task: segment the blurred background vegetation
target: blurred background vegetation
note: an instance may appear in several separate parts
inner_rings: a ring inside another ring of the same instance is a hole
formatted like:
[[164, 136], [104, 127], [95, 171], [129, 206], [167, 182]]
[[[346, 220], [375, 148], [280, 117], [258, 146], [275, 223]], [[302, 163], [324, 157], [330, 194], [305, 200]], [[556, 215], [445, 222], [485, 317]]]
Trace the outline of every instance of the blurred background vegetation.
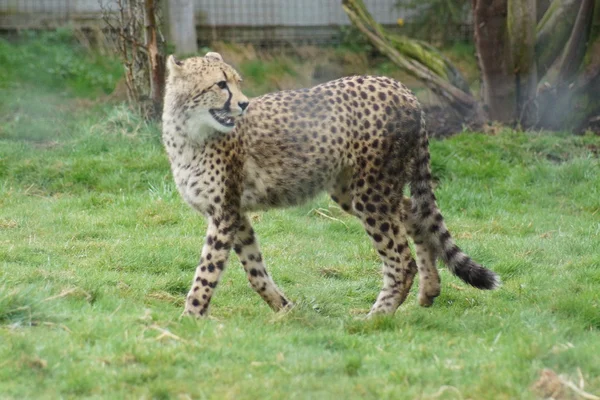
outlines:
[[[597, 0], [479, 0], [472, 2], [449, 0], [343, 0], [282, 2], [265, 0], [232, 3], [213, 0], [176, 1], [144, 0], [79, 0], [66, 3], [56, 0], [0, 3], [0, 28], [11, 37], [21, 31], [21, 40], [27, 36], [26, 29], [40, 30], [68, 26], [75, 40], [85, 47], [102, 51], [102, 57], [119, 58], [124, 66], [124, 74], [115, 97], [124, 96], [143, 115], [155, 119], [160, 116], [165, 54], [170, 51], [184, 56], [214, 50], [226, 53], [226, 58], [248, 78], [250, 95], [259, 95], [268, 91], [308, 86], [345, 75], [368, 73], [391, 75], [409, 85], [425, 103], [431, 132], [441, 136], [460, 131], [466, 126], [481, 130], [498, 123], [525, 129], [569, 130], [575, 132], [598, 131], [600, 124], [600, 100], [596, 88], [600, 86], [600, 5]], [[72, 74], [78, 65], [63, 57], [59, 61], [57, 73]], [[111, 82], [94, 82], [93, 70], [87, 80], [104, 89]], [[32, 63], [23, 73], [36, 70]]]

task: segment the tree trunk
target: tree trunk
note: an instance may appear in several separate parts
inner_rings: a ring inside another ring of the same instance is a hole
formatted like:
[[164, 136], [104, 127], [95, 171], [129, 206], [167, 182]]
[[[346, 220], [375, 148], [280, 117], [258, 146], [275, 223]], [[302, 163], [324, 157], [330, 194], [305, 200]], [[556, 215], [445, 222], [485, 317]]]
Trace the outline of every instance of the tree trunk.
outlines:
[[154, 119], [159, 118], [162, 113], [162, 105], [164, 93], [165, 70], [164, 43], [160, 29], [158, 4], [160, 0], [113, 0], [117, 7], [116, 13], [100, 2], [103, 14], [103, 19], [107, 25], [117, 36], [117, 52], [124, 66], [128, 98], [130, 105], [146, 118]]
[[196, 53], [198, 49], [197, 46], [197, 41], [195, 21], [194, 4], [194, 0], [170, 0], [168, 3], [168, 23], [169, 41], [175, 45], [176, 53], [180, 55], [185, 54]]
[[535, 100], [537, 88], [537, 70], [535, 62], [536, 19], [536, 0], [508, 0], [508, 16], [507, 31], [512, 63], [511, 69], [514, 76], [516, 111], [517, 122], [522, 126], [529, 127], [536, 123], [536, 113]]
[[539, 23], [542, 18], [552, 3], [552, 1], [550, 0], [537, 0], [536, 3], [536, 9], [537, 13], [536, 20], [536, 24]]
[[164, 52], [158, 38], [158, 27], [156, 17], [157, 5], [154, 0], [144, 0], [145, 45], [147, 50], [148, 62], [150, 69], [150, 98], [152, 105], [148, 115], [153, 119], [161, 118], [163, 101], [164, 96], [165, 76], [165, 61]]
[[475, 41], [482, 82], [482, 91], [481, 95], [490, 119], [509, 124], [515, 120], [516, 103], [515, 80], [511, 67], [513, 63], [510, 48], [508, 44], [507, 19], [507, 0], [473, 0], [473, 20]]

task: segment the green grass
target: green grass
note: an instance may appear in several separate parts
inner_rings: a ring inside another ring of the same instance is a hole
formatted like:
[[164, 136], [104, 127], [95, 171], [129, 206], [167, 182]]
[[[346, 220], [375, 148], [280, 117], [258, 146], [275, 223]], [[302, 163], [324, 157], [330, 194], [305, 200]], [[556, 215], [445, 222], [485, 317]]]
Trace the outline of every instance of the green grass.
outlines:
[[0, 40], [0, 88], [4, 89], [8, 87], [29, 87], [34, 86], [38, 91], [42, 89], [51, 89], [63, 94], [92, 97], [101, 93], [108, 93], [113, 90], [117, 80], [122, 74], [123, 67], [115, 59], [88, 52], [74, 40], [72, 33], [69, 29], [60, 29], [55, 31], [42, 33], [24, 32], [13, 41]]
[[[202, 244], [205, 222], [178, 197], [155, 125], [146, 125], [121, 106], [82, 106], [72, 90], [77, 84], [65, 78], [32, 89], [26, 76], [6, 88], [0, 104], [0, 398], [147, 398], [282, 399], [335, 398], [410, 399], [414, 398], [531, 399], [539, 396], [529, 388], [547, 367], [577, 383], [580, 369], [589, 392], [600, 394], [600, 164], [593, 152], [600, 144], [597, 136], [504, 131], [493, 137], [469, 132], [430, 144], [440, 206], [459, 244], [471, 255], [500, 274], [505, 284], [499, 291], [485, 292], [467, 287], [442, 268], [443, 292], [431, 309], [416, 305], [416, 287], [395, 316], [362, 320], [380, 290], [380, 262], [360, 224], [323, 197], [301, 207], [252, 215], [270, 272], [297, 307], [285, 315], [274, 314], [250, 288], [234, 255], [212, 302], [211, 320], [179, 319]], [[325, 219], [313, 211], [324, 208], [339, 222]], [[78, 61], [106, 71], [97, 59]]]

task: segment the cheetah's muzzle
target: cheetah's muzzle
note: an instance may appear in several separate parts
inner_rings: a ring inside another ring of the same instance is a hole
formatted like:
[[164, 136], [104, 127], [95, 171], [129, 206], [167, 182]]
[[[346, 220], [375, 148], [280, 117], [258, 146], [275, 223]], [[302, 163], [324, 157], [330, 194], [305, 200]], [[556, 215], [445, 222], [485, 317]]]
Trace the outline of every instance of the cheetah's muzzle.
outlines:
[[234, 118], [229, 115], [229, 111], [224, 109], [209, 109], [209, 112], [212, 117], [218, 122], [222, 125], [226, 127], [233, 127], [234, 125]]

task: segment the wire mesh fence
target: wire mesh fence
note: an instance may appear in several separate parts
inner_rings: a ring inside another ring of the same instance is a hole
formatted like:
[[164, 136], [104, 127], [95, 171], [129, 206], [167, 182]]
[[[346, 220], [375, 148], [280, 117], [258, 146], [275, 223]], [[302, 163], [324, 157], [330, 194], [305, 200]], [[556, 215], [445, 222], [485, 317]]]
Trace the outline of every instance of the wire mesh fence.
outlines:
[[[252, 44], [263, 47], [286, 45], [309, 44], [330, 45], [339, 43], [344, 37], [344, 30], [349, 28], [350, 23], [341, 6], [341, 0], [188, 0], [194, 2], [199, 45], [205, 45], [215, 41], [227, 41]], [[29, 29], [45, 29], [68, 25], [76, 27], [97, 27], [102, 25], [102, 5], [110, 5], [111, 0], [0, 0], [0, 30]], [[390, 28], [408, 32], [412, 18], [416, 11], [403, 5], [402, 0], [365, 0], [366, 5], [376, 21]], [[449, 41], [470, 39], [472, 30], [468, 19], [451, 30], [453, 34]]]
[[[340, 27], [349, 26], [350, 23], [343, 10], [339, 0], [320, 1], [316, 0], [246, 0], [241, 7], [239, 0], [208, 0], [197, 3], [199, 26], [199, 38], [209, 41], [220, 40], [251, 43], [258, 45], [278, 45], [294, 43], [331, 44], [338, 42], [340, 37]], [[367, 5], [377, 21], [384, 24], [396, 24], [399, 18], [405, 18], [404, 11], [394, 5], [395, 0], [367, 0]]]

